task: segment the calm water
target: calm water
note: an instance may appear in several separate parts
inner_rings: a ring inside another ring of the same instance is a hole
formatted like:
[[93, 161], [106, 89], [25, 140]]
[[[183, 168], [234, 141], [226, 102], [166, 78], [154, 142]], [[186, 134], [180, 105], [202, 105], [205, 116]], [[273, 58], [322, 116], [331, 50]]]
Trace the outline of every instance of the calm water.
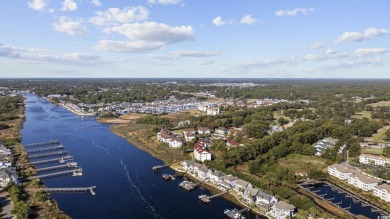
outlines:
[[354, 202], [352, 198], [345, 196], [348, 194], [344, 193], [340, 193], [335, 190], [332, 190], [332, 189], [329, 185], [325, 184], [319, 184], [321, 185], [317, 185], [313, 188], [310, 188], [311, 191], [319, 195], [323, 195], [325, 194], [324, 198], [327, 199], [333, 199], [328, 201], [336, 204], [337, 203], [340, 207], [344, 208], [348, 208], [350, 207], [349, 211], [357, 215], [363, 215], [368, 218], [379, 218], [380, 214], [376, 212], [372, 212], [372, 211], [371, 207], [367, 206], [361, 206], [363, 205], [359, 202]]
[[[63, 176], [44, 180], [46, 187], [66, 187], [97, 186], [97, 195], [93, 196], [88, 193], [74, 194], [52, 194], [51, 196], [58, 202], [60, 209], [73, 218], [224, 218], [223, 210], [227, 208], [240, 208], [240, 207], [222, 198], [214, 200], [208, 205], [201, 204], [197, 197], [201, 194], [209, 194], [206, 190], [199, 188], [190, 193], [181, 190], [178, 185], [181, 180], [166, 182], [162, 180], [161, 173], [156, 174], [150, 169], [154, 166], [162, 164], [162, 161], [153, 157], [129, 143], [125, 140], [109, 131], [109, 125], [99, 123], [92, 117], [80, 117], [64, 109], [34, 95], [28, 95], [25, 100], [26, 106], [26, 121], [22, 130], [23, 144], [59, 140], [66, 150], [70, 153], [83, 169], [83, 177]], [[247, 215], [247, 218], [257, 218], [253, 215]], [[172, 172], [168, 169], [161, 172]]]

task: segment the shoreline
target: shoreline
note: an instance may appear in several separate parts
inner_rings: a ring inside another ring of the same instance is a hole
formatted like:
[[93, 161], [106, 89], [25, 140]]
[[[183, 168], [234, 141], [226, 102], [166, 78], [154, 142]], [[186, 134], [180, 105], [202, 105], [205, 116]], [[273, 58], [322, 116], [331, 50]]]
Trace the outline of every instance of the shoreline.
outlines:
[[66, 109], [71, 112], [79, 116], [96, 116], [96, 114], [92, 113], [85, 113], [77, 111], [70, 107], [60, 103], [57, 103], [48, 98], [44, 97], [41, 97], [41, 98], [46, 100], [53, 104], [54, 104]]

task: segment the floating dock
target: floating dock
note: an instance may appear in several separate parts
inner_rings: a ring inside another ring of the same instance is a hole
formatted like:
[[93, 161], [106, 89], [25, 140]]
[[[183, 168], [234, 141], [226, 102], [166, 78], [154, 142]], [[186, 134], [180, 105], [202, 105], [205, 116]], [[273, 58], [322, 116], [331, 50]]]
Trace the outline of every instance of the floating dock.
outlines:
[[198, 183], [191, 182], [189, 181], [184, 181], [180, 183], [179, 186], [185, 190], [187, 191], [191, 191], [198, 187], [198, 186], [202, 185], [202, 182]]
[[25, 144], [24, 147], [36, 147], [40, 146], [51, 145], [59, 144], [61, 143], [57, 140], [53, 140], [48, 142], [35, 143], [29, 144]]
[[64, 149], [64, 146], [60, 145], [58, 146], [57, 146], [46, 148], [35, 149], [33, 150], [29, 150], [25, 151], [29, 154], [32, 153], [44, 152], [44, 151], [59, 150]]
[[56, 156], [65, 155], [69, 153], [66, 151], [58, 151], [60, 152], [55, 152], [42, 154], [28, 155], [29, 159], [33, 159], [37, 158], [46, 157]]
[[59, 172], [53, 173], [42, 175], [35, 176], [29, 177], [29, 179], [33, 179], [37, 178], [41, 179], [53, 177], [64, 175], [73, 174], [73, 176], [81, 176], [82, 174], [82, 170], [83, 169], [79, 168], [75, 170], [70, 170]]
[[[77, 168], [77, 163], [75, 162], [71, 162], [63, 165], [52, 166], [43, 168], [39, 168], [35, 170], [38, 172], [42, 172], [54, 170], [59, 169], [69, 168], [69, 169], [73, 168]], [[75, 165], [72, 163], [76, 163]]]
[[215, 195], [209, 196], [207, 195], [203, 195], [199, 196], [199, 199], [204, 203], [210, 203], [212, 199], [218, 198], [219, 197], [223, 195], [228, 193], [228, 191], [224, 191], [224, 192], [219, 193]]
[[45, 160], [30, 162], [31, 164], [36, 165], [50, 163], [58, 162], [62, 163], [59, 161], [69, 161], [73, 159], [73, 157], [69, 155], [67, 156], [65, 156], [61, 158], [57, 158], [53, 159]]

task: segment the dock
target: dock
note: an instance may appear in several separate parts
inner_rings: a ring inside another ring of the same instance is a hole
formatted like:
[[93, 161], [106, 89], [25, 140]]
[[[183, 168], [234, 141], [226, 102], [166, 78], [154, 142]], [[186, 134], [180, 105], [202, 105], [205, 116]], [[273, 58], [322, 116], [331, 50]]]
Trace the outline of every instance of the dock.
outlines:
[[243, 219], [245, 218], [242, 214], [251, 210], [251, 208], [249, 207], [245, 208], [244, 208], [238, 211], [233, 211], [226, 214], [227, 217], [232, 219], [236, 219], [240, 218], [240, 219], [242, 218]]
[[52, 145], [59, 144], [61, 143], [57, 140], [53, 140], [48, 142], [35, 143], [29, 144], [25, 144], [24, 147], [36, 147], [41, 146]]
[[54, 152], [42, 154], [28, 155], [29, 159], [32, 159], [44, 157], [56, 156], [65, 155], [69, 153], [66, 151], [60, 151], [58, 152]]
[[64, 146], [60, 145], [58, 146], [57, 146], [46, 148], [35, 149], [33, 150], [29, 150], [25, 151], [29, 154], [32, 153], [44, 152], [44, 151], [59, 150], [64, 149]]
[[37, 172], [42, 172], [54, 170], [59, 169], [69, 168], [69, 169], [73, 168], [77, 168], [77, 164], [75, 165], [70, 165], [70, 163], [66, 163], [68, 164], [53, 166], [49, 167], [41, 168], [36, 169]]
[[210, 203], [212, 199], [213, 199], [217, 198], [223, 195], [228, 193], [228, 191], [225, 191], [211, 196], [205, 195], [203, 195], [199, 196], [199, 199], [204, 203]]
[[41, 179], [53, 177], [64, 175], [73, 174], [73, 176], [81, 176], [82, 174], [82, 170], [83, 169], [79, 168], [74, 170], [70, 170], [59, 172], [51, 173], [43, 175], [33, 176], [29, 177], [29, 179], [33, 179], [37, 178]]
[[178, 173], [174, 174], [164, 174], [163, 173], [162, 178], [167, 181], [174, 180], [179, 177], [181, 177], [184, 175], [181, 173]]
[[198, 187], [202, 185], [203, 182], [196, 183], [187, 181], [184, 181], [180, 184], [179, 185], [180, 187], [187, 191], [191, 191]]
[[36, 165], [50, 163], [58, 162], [63, 161], [69, 161], [73, 159], [73, 157], [69, 155], [70, 156], [66, 156], [61, 158], [57, 158], [45, 160], [30, 162], [31, 164]]
[[156, 166], [152, 167], [153, 172], [154, 171], [158, 171], [165, 168], [167, 168], [171, 165], [158, 165], [160, 166]]
[[56, 193], [74, 193], [89, 192], [93, 195], [96, 195], [95, 189], [96, 191], [96, 186], [90, 186], [92, 187], [88, 187], [72, 188], [46, 188], [30, 189], [26, 189], [26, 191], [31, 191], [35, 192], [36, 191], [40, 191]]

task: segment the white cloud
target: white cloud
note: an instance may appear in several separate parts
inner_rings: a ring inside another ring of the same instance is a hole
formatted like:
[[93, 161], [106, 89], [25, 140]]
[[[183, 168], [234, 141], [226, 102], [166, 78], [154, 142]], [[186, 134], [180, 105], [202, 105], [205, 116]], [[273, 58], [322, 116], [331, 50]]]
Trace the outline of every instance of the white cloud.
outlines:
[[100, 0], [92, 0], [91, 3], [92, 4], [97, 7], [101, 7], [102, 6], [102, 2], [101, 4]]
[[78, 7], [77, 3], [72, 0], [64, 0], [62, 3], [62, 5], [61, 10], [64, 11], [76, 11]]
[[311, 54], [306, 55], [304, 58], [306, 61], [319, 61], [321, 58], [318, 56]]
[[274, 13], [278, 16], [295, 16], [299, 14], [306, 14], [310, 13], [314, 11], [314, 8], [293, 8], [295, 9], [281, 10], [277, 11]]
[[201, 65], [211, 65], [215, 63], [215, 61], [210, 59], [203, 59], [199, 61], [198, 64]]
[[339, 36], [335, 42], [337, 44], [343, 43], [346, 42], [350, 42], [355, 41], [353, 42], [359, 41], [368, 40], [388, 34], [390, 34], [390, 29], [379, 28], [381, 29], [371, 27], [366, 29], [362, 32], [345, 32], [341, 35]]
[[362, 57], [370, 55], [378, 55], [388, 53], [390, 52], [390, 48], [359, 48], [361, 49], [356, 49], [353, 54], [355, 56]]
[[72, 53], [62, 53], [57, 51], [37, 49], [33, 48], [23, 48], [0, 44], [0, 57], [4, 57], [23, 60], [31, 61], [46, 62], [66, 64], [75, 65], [73, 64], [84, 65], [98, 65], [116, 63], [124, 60], [118, 60], [106, 59], [99, 56], [79, 53], [76, 52]]
[[164, 44], [163, 43], [155, 42], [135, 41], [124, 41], [104, 40], [100, 40], [97, 45], [95, 45], [94, 49], [98, 50], [107, 51], [119, 52], [128, 53], [133, 53], [144, 52], [154, 50], [161, 48]]
[[213, 24], [217, 26], [227, 25], [228, 24], [232, 24], [234, 23], [233, 20], [228, 21], [224, 21], [221, 16], [216, 16], [218, 17], [215, 17], [212, 21]]
[[78, 35], [83, 35], [88, 34], [88, 32], [87, 28], [83, 25], [83, 21], [82, 19], [72, 20], [72, 19], [65, 16], [63, 16], [59, 18], [59, 21], [53, 24], [54, 30], [60, 32], [66, 33], [73, 36]]
[[165, 54], [149, 54], [148, 56], [154, 59], [167, 60], [175, 59], [179, 59], [185, 57], [209, 57], [218, 55], [220, 53], [217, 51], [205, 51], [187, 50], [178, 50], [176, 51], [170, 51], [169, 53]]
[[39, 11], [41, 11], [45, 9], [47, 5], [46, 0], [33, 0], [29, 2], [27, 2], [27, 4], [28, 6], [33, 9]]
[[333, 49], [329, 48], [325, 51], [325, 55], [327, 55], [327, 56], [336, 54], [336, 51]]
[[324, 46], [322, 42], [316, 41], [318, 42], [314, 42], [309, 45], [309, 48], [312, 49], [319, 49], [323, 47]]
[[142, 6], [133, 6], [135, 7], [130, 7], [122, 9], [116, 8], [109, 8], [105, 11], [99, 11], [95, 12], [95, 16], [89, 19], [89, 23], [90, 22], [98, 26], [111, 25], [113, 24], [124, 23], [139, 21], [142, 21], [147, 19], [149, 15], [149, 13], [148, 9]]
[[196, 35], [194, 29], [190, 26], [169, 26], [163, 23], [149, 22], [139, 23], [125, 24], [109, 28], [109, 32], [114, 32], [126, 36], [130, 39], [143, 41], [148, 42], [156, 42], [164, 44], [169, 44], [194, 39], [195, 35]]
[[182, 1], [180, 0], [148, 0], [148, 4], [158, 4], [165, 5], [174, 4], [178, 4]]
[[246, 16], [242, 17], [240, 22], [244, 24], [249, 24], [247, 25], [255, 24], [257, 21], [257, 19], [252, 17], [252, 15], [248, 14], [249, 15], [244, 15]]

